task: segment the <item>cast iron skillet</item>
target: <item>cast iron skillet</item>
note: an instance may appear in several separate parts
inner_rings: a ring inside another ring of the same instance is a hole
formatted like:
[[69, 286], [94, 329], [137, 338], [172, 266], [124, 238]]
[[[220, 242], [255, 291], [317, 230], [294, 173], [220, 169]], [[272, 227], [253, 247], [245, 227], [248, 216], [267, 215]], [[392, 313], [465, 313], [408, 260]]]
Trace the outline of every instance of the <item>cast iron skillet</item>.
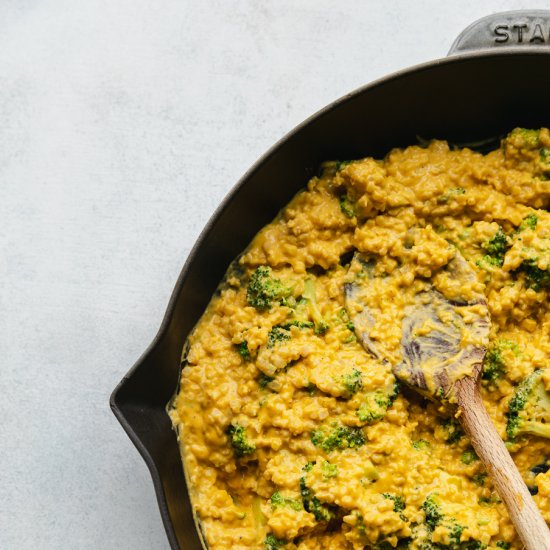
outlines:
[[550, 11], [523, 11], [497, 14], [481, 19], [466, 29], [453, 44], [449, 57], [404, 70], [353, 92], [317, 113], [282, 139], [255, 164], [228, 195], [211, 218], [191, 252], [176, 284], [160, 329], [151, 345], [114, 390], [110, 402], [112, 410], [146, 462], [152, 476], [162, 517], [171, 548], [185, 550], [201, 548], [189, 501], [176, 439], [165, 410], [177, 387], [183, 343], [203, 312], [230, 263], [248, 244], [260, 228], [272, 220], [277, 213], [316, 172], [321, 162], [328, 159], [352, 159], [367, 156], [383, 157], [391, 148], [417, 143], [417, 136], [446, 139], [455, 143], [473, 142], [504, 134], [516, 126], [531, 127], [550, 126]]

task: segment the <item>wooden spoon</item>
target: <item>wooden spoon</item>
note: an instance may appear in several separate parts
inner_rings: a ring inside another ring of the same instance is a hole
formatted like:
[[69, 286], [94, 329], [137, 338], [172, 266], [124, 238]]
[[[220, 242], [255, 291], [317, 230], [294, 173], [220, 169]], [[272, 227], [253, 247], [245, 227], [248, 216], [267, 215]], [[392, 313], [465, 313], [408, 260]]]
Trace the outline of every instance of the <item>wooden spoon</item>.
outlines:
[[367, 352], [384, 362], [389, 362], [396, 377], [424, 396], [443, 403], [450, 408], [458, 419], [492, 480], [497, 491], [506, 506], [515, 528], [527, 550], [550, 550], [550, 532], [527, 487], [484, 407], [479, 390], [479, 381], [490, 325], [490, 321], [485, 296], [474, 290], [475, 273], [459, 252], [439, 273], [458, 294], [447, 300], [429, 281], [415, 296], [413, 302], [404, 307], [401, 327], [400, 360], [395, 359], [396, 355], [384, 350], [384, 342], [375, 340], [372, 329], [390, 328], [395, 316], [379, 308], [376, 300], [371, 300], [381, 288], [375, 286], [377, 277], [373, 275], [372, 263], [356, 253], [349, 270], [350, 282], [345, 284], [345, 306], [358, 338]]

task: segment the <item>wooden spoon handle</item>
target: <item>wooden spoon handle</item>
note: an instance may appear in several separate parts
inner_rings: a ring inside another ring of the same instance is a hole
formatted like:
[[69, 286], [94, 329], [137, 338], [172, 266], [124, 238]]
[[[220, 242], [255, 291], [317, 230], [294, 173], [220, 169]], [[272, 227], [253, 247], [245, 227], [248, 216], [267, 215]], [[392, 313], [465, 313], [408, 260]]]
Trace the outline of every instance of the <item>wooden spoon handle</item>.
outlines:
[[460, 414], [458, 418], [470, 439], [474, 449], [488, 472], [499, 495], [504, 502], [518, 534], [527, 550], [550, 550], [550, 531], [509, 453], [505, 446], [485, 409], [476, 381], [473, 377], [466, 377], [455, 382], [456, 393]]

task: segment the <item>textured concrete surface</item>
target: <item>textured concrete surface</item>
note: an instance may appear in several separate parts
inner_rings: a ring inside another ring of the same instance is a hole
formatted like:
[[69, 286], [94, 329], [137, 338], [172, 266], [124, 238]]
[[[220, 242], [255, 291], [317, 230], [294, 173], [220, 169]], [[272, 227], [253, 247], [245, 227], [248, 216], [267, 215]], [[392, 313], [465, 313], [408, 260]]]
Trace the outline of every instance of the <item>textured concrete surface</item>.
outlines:
[[196, 237], [219, 201], [251, 163], [285, 132], [330, 101], [367, 82], [398, 69], [444, 55], [458, 32], [472, 21], [493, 11], [546, 6], [544, 1], [514, 1], [362, 0], [179, 1], [127, 0], [0, 0], [0, 547], [4, 550], [37, 549], [163, 549], [167, 546], [148, 472], [108, 408], [108, 394], [154, 336], [181, 266]]

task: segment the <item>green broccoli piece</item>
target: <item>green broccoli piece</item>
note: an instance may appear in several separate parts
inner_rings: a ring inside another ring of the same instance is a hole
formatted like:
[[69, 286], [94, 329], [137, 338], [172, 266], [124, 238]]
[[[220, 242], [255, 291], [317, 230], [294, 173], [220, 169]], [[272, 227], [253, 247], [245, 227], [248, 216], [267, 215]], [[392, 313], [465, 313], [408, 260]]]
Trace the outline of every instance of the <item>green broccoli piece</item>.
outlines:
[[362, 378], [362, 372], [355, 368], [351, 373], [347, 373], [341, 377], [341, 383], [344, 388], [345, 392], [345, 396], [349, 398], [359, 391], [362, 387], [363, 383]]
[[479, 459], [477, 455], [473, 449], [468, 449], [461, 454], [461, 462], [467, 465], [471, 464]]
[[348, 343], [356, 341], [355, 329], [355, 325], [350, 319], [348, 314], [344, 307], [338, 313], [337, 317], [339, 322], [351, 333], [342, 340], [344, 343]]
[[498, 541], [496, 544], [497, 547], [502, 549], [505, 550], [509, 550], [511, 545], [510, 544], [510, 543], [503, 541]]
[[338, 466], [327, 461], [324, 461], [321, 465], [321, 469], [324, 477], [327, 479], [338, 476]]
[[308, 321], [291, 320], [292, 321], [279, 325], [282, 329], [286, 330], [290, 330], [290, 327], [294, 326], [300, 329], [305, 329], [314, 328], [314, 324], [312, 322]]
[[277, 550], [279, 549], [287, 543], [287, 541], [283, 539], [279, 539], [274, 536], [274, 535], [270, 533], [266, 537], [265, 541], [264, 542], [264, 550]]
[[311, 440], [313, 444], [328, 453], [336, 450], [340, 450], [348, 448], [357, 448], [365, 444], [365, 437], [361, 428], [334, 424], [331, 431], [326, 434], [322, 429], [314, 430], [311, 434]]
[[303, 507], [307, 512], [312, 513], [317, 521], [323, 521], [328, 522], [336, 517], [337, 510], [336, 506], [323, 503], [316, 497], [311, 489], [307, 485], [305, 476], [300, 478], [300, 490], [303, 506]]
[[399, 393], [400, 389], [399, 385], [396, 381], [389, 390], [377, 390], [372, 392], [368, 392], [365, 396], [364, 401], [356, 413], [360, 421], [369, 424], [371, 424], [384, 418], [387, 411], [393, 404]]
[[419, 439], [412, 442], [412, 445], [415, 450], [420, 451], [426, 450], [430, 448], [430, 443], [427, 441], [423, 439]]
[[271, 276], [271, 268], [268, 266], [259, 266], [254, 272], [250, 278], [247, 290], [247, 302], [258, 310], [269, 310], [275, 302], [280, 302], [291, 295], [292, 289], [283, 284], [279, 279]]
[[517, 232], [520, 232], [526, 229], [530, 229], [533, 230], [536, 228], [538, 221], [538, 217], [534, 214], [528, 214], [522, 221], [520, 225], [517, 230]]
[[482, 378], [493, 382], [502, 377], [505, 372], [505, 363], [502, 357], [502, 351], [499, 347], [495, 345], [488, 350], [483, 361], [483, 367]]
[[550, 148], [542, 147], [539, 151], [539, 165], [541, 170], [542, 180], [546, 180], [550, 179]]
[[271, 348], [278, 343], [290, 340], [291, 336], [290, 327], [296, 327], [300, 329], [308, 329], [314, 327], [313, 322], [305, 321], [292, 320], [288, 322], [283, 324], [273, 326], [271, 330], [268, 335], [267, 347]]
[[396, 496], [389, 493], [383, 493], [382, 496], [387, 499], [392, 500], [394, 503], [393, 511], [398, 513], [403, 511], [406, 507], [405, 502], [402, 496]]
[[487, 478], [487, 474], [485, 473], [477, 473], [472, 477], [472, 481], [478, 486], [483, 487], [485, 484]]
[[455, 187], [457, 188], [453, 188], [449, 189], [442, 194], [437, 198], [437, 202], [440, 204], [445, 204], [451, 199], [457, 196], [465, 194], [466, 190], [464, 188], [460, 187]]
[[527, 287], [533, 289], [537, 292], [544, 289], [550, 289], [550, 268], [546, 269], [542, 269], [538, 267], [536, 259], [528, 259], [523, 261], [518, 270], [524, 273]]
[[227, 435], [229, 436], [230, 442], [232, 446], [237, 457], [241, 457], [245, 455], [253, 453], [256, 449], [254, 443], [249, 443], [246, 436], [245, 429], [243, 426], [236, 424], [230, 424], [226, 431]]
[[342, 212], [346, 217], [351, 218], [355, 217], [357, 215], [355, 202], [347, 195], [340, 196], [339, 200], [340, 208]]
[[340, 320], [345, 326], [346, 328], [352, 332], [354, 332], [355, 328], [354, 324], [350, 319], [346, 309], [342, 308], [338, 313], [338, 316]]
[[237, 351], [245, 361], [250, 361], [251, 359], [251, 355], [250, 350], [249, 350], [247, 341], [246, 340], [242, 342], [235, 345]]
[[[454, 518], [450, 518], [452, 519], [446, 524], [446, 527], [449, 531], [451, 543], [449, 547], [453, 548], [453, 546], [460, 545], [460, 541], [464, 527], [458, 524]], [[471, 542], [473, 542], [477, 544], [476, 540]]]
[[486, 252], [486, 254], [483, 259], [488, 263], [499, 267], [503, 266], [505, 254], [510, 247], [509, 239], [500, 226], [497, 233], [489, 240], [481, 245]]
[[267, 347], [270, 348], [274, 347], [278, 343], [282, 343], [282, 342], [290, 340], [291, 336], [290, 332], [284, 329], [280, 326], [274, 326], [268, 334]]
[[506, 373], [506, 363], [503, 357], [503, 352], [509, 349], [513, 350], [515, 355], [519, 354], [519, 350], [518, 345], [509, 340], [501, 339], [496, 342], [490, 347], [485, 356], [483, 363], [482, 379], [494, 382]]
[[[436, 495], [432, 494], [427, 497], [421, 507], [425, 515], [425, 522], [429, 530], [432, 531], [437, 527], [443, 526], [448, 531], [450, 540], [450, 545], [436, 545], [432, 547], [452, 550], [464, 547], [460, 541], [464, 527], [458, 524], [455, 518], [449, 518], [444, 515]], [[465, 548], [469, 548], [467, 545]]]
[[317, 303], [315, 285], [313, 279], [309, 278], [305, 280], [303, 296], [307, 301], [310, 316], [314, 323], [315, 329], [314, 328], [316, 334], [321, 335], [325, 333], [329, 328], [329, 324], [324, 320]]
[[263, 373], [257, 379], [260, 388], [265, 389], [269, 383], [273, 381], [274, 377], [269, 376]]
[[435, 495], [429, 495], [425, 500], [421, 507], [424, 512], [425, 516], [425, 522], [430, 530], [434, 530], [439, 523], [443, 517], [439, 503]]
[[528, 149], [535, 149], [539, 147], [540, 143], [539, 139], [539, 135], [540, 131], [538, 130], [522, 128], [516, 128], [507, 136], [506, 140], [512, 138], [517, 148], [522, 147]]
[[299, 511], [303, 508], [301, 503], [293, 498], [285, 497], [278, 491], [271, 496], [270, 500], [272, 508], [274, 509], [278, 507], [286, 507], [291, 509], [295, 511]]
[[449, 444], [453, 444], [457, 442], [461, 439], [464, 434], [459, 424], [456, 419], [452, 418], [441, 419], [440, 423], [443, 428], [444, 432], [444, 441]]
[[512, 398], [509, 403], [507, 417], [507, 426], [506, 431], [509, 439], [513, 440], [520, 435], [525, 434], [531, 434], [546, 438], [550, 438], [550, 397], [545, 389], [542, 377], [544, 370], [538, 369], [530, 375], [525, 378], [517, 387]]

